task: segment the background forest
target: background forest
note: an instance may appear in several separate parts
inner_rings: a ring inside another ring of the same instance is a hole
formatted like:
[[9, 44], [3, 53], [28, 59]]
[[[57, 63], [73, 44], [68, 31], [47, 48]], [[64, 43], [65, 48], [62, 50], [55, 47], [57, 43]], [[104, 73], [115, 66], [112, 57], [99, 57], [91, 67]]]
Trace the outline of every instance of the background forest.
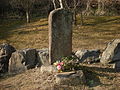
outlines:
[[[48, 16], [49, 12], [55, 8], [57, 7], [58, 9], [59, 5], [59, 0], [1, 0], [0, 5], [0, 19], [17, 19], [19, 20], [24, 19], [26, 18], [28, 23], [29, 21], [30, 23], [30, 19], [35, 17]], [[120, 13], [120, 0], [65, 0], [64, 4], [65, 3], [67, 5], [68, 9], [70, 9], [75, 15], [80, 14], [81, 16], [81, 14], [85, 16], [99, 16], [108, 15], [106, 16], [119, 15]], [[54, 6], [54, 1], [56, 4], [56, 6]]]

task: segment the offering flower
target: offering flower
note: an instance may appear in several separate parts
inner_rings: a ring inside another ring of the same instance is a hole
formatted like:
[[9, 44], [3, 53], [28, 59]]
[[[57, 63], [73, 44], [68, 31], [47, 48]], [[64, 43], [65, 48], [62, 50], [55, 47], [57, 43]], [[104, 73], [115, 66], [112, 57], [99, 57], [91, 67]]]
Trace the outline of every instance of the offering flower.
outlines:
[[60, 65], [63, 65], [65, 63], [61, 62], [60, 61]]
[[57, 65], [57, 69], [60, 70], [62, 69], [61, 65]]
[[58, 72], [62, 72], [62, 71], [64, 67], [64, 65], [63, 67], [64, 63], [59, 61], [56, 61], [54, 64], [54, 65], [58, 71]]

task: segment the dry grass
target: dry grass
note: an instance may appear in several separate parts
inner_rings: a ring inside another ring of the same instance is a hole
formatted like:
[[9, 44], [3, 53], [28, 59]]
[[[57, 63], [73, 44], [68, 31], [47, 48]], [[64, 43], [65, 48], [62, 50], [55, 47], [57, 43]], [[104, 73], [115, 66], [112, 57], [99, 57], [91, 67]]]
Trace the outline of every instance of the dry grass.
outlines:
[[[107, 17], [103, 16], [105, 17], [89, 17], [85, 18], [85, 22], [84, 20], [85, 25], [83, 26], [78, 26], [74, 28], [76, 29], [72, 32], [74, 32], [73, 35], [73, 48], [76, 49], [80, 48], [87, 49], [104, 49], [106, 45], [109, 41], [120, 37], [120, 18], [119, 16], [113, 17]], [[78, 22], [79, 24], [79, 21]]]
[[[47, 22], [48, 23], [46, 18], [42, 18], [44, 19], [41, 19], [37, 21], [35, 21], [29, 24], [23, 24], [15, 25], [19, 22], [18, 21], [14, 21], [10, 22], [15, 24], [14, 25], [18, 26], [16, 27], [11, 26], [7, 27], [5, 22], [4, 24], [3, 22], [4, 26], [1, 26], [0, 31], [1, 36], [0, 39], [0, 43], [9, 43], [14, 46], [18, 49], [25, 48], [47, 48], [48, 46], [48, 26]], [[6, 27], [6, 28], [5, 29], [2, 27], [5, 27]]]
[[0, 90], [104, 90], [120, 90], [120, 73], [115, 73], [115, 71], [107, 66], [101, 66], [96, 64], [88, 65], [85, 64], [81, 65], [81, 69], [83, 70], [87, 81], [85, 85], [75, 86], [56, 85], [55, 82], [55, 73], [42, 73], [40, 72], [40, 68], [34, 69], [32, 69], [18, 75], [12, 76], [8, 78], [6, 78], [0, 79]]
[[[80, 20], [78, 15], [78, 22], [77, 20], [78, 25], [74, 27], [73, 34], [73, 50], [82, 49], [104, 49], [107, 43], [112, 40], [120, 37], [120, 16], [116, 16], [112, 17], [111, 16], [91, 17], [85, 17], [84, 20], [85, 25], [83, 26], [79, 26]], [[15, 20], [11, 21], [4, 21], [0, 26], [0, 44], [5, 42], [8, 43], [9, 43], [14, 46], [18, 49], [25, 48], [48, 48], [48, 22], [47, 18], [41, 18], [43, 19], [39, 19], [35, 20], [29, 24], [24, 24], [23, 22], [25, 21], [19, 21]]]

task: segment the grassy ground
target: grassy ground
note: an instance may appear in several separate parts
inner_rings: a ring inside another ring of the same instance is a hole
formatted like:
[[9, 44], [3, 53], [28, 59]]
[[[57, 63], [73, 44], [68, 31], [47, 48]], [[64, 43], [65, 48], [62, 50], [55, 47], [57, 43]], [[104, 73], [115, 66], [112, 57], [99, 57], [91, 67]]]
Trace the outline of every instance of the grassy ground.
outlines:
[[[119, 38], [120, 36], [120, 18], [119, 16], [113, 17], [107, 17], [103, 16], [105, 17], [89, 17], [85, 18], [85, 22], [84, 20], [85, 25], [83, 26], [79, 26], [75, 27], [75, 29], [73, 35], [73, 48], [90, 48], [92, 49], [96, 48], [100, 49], [98, 48], [102, 49], [105, 48], [106, 44], [111, 40], [117, 38]], [[79, 24], [79, 21], [78, 22]]]
[[24, 24], [23, 21], [17, 21], [19, 20], [13, 21], [5, 22], [1, 24], [0, 29], [0, 43], [9, 43], [14, 46], [18, 49], [25, 48], [40, 48], [47, 47], [48, 45], [48, 33], [47, 20], [48, 19], [45, 18], [41, 19], [37, 21], [35, 21], [29, 24]]
[[[73, 50], [82, 49], [104, 49], [107, 43], [113, 39], [118, 38], [120, 37], [120, 16], [113, 16], [115, 17], [107, 16], [95, 17], [90, 16], [92, 17], [84, 17], [84, 26], [79, 26], [80, 20], [78, 16], [78, 22], [77, 20], [78, 25], [74, 27], [73, 32]], [[13, 20], [5, 21], [4, 22], [0, 24], [0, 44], [4, 42], [9, 43], [14, 46], [18, 49], [25, 48], [48, 48], [48, 19], [46, 18], [41, 18], [43, 19], [38, 19], [33, 21], [29, 24], [25, 24], [24, 21]]]
[[[120, 37], [120, 16], [110, 17], [112, 16], [104, 16], [100, 17], [84, 17], [84, 26], [80, 26], [80, 20], [78, 16], [78, 22], [77, 20], [78, 25], [74, 27], [73, 32], [73, 50], [84, 49], [103, 49], [105, 48], [107, 43], [112, 40]], [[29, 24], [22, 23], [25, 21], [11, 21], [4, 21], [4, 22], [0, 24], [0, 44], [4, 42], [9, 43], [14, 46], [18, 49], [27, 48], [48, 48], [48, 20], [47, 18], [43, 18], [41, 19], [33, 21]], [[120, 90], [120, 73], [115, 73], [115, 72], [112, 68], [108, 66], [104, 66], [99, 63], [98, 64], [94, 64], [90, 65], [84, 64], [80, 66], [83, 70], [85, 74], [87, 82], [86, 85], [80, 88], [80, 87], [68, 87], [68, 85], [66, 89], [58, 89], [59, 85], [57, 88], [57, 85], [55, 90], [103, 90]], [[36, 69], [29, 70], [24, 73], [14, 76], [7, 78], [0, 79], [0, 90], [43, 90], [43, 89], [48, 87], [48, 89], [46, 90], [53, 90], [49, 87], [47, 86], [53, 85], [54, 81], [54, 74], [44, 74], [40, 73], [40, 68]], [[63, 86], [59, 86], [64, 88], [66, 88]]]

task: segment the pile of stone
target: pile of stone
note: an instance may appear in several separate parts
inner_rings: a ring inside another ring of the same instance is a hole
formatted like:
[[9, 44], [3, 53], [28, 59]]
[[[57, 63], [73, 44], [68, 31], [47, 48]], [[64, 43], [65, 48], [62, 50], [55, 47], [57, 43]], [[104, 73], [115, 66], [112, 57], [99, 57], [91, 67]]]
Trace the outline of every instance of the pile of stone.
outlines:
[[42, 49], [40, 50], [34, 49], [28, 48], [30, 49], [18, 50], [16, 52], [12, 53], [12, 55], [9, 62], [9, 72], [12, 73], [19, 73], [24, 71], [30, 69], [34, 68], [39, 67], [42, 65], [47, 65], [48, 63], [48, 49]]
[[99, 62], [105, 65], [110, 64], [115, 64], [113, 68], [114, 68], [118, 71], [120, 71], [120, 39], [114, 39], [116, 40], [111, 40], [113, 41], [109, 42], [105, 49], [101, 54], [101, 51], [99, 50], [78, 50], [75, 54], [78, 58], [81, 64], [82, 63], [86, 63], [90, 64], [91, 63], [95, 63], [101, 61]]
[[48, 49], [39, 49], [41, 50], [36, 49], [32, 49], [30, 48], [21, 50], [17, 50], [12, 46], [8, 44], [4, 44], [0, 45], [0, 73], [7, 73], [5, 72], [16, 73], [23, 72], [23, 71], [37, 67], [40, 67], [42, 65], [48, 65], [49, 63], [48, 64], [49, 60], [48, 62], [49, 57], [48, 53]]

